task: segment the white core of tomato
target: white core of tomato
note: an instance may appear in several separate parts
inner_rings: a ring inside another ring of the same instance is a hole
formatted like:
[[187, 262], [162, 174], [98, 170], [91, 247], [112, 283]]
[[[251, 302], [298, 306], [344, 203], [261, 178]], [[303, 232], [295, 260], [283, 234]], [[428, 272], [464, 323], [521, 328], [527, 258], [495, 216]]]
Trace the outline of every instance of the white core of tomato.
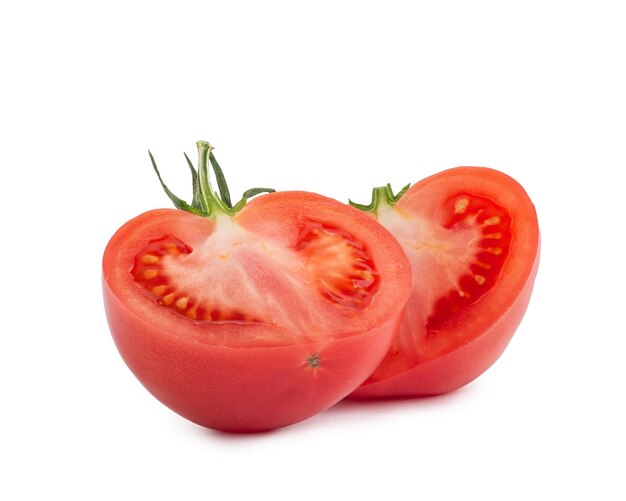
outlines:
[[[425, 332], [420, 326], [426, 326], [429, 317], [433, 311], [436, 300], [447, 293], [455, 287], [461, 297], [465, 294], [458, 282], [459, 277], [472, 273], [470, 267], [479, 249], [479, 244], [482, 237], [480, 227], [475, 220], [476, 215], [468, 217], [463, 224], [450, 229], [437, 224], [431, 219], [402, 211], [394, 207], [381, 204], [376, 219], [396, 237], [408, 258], [412, 268], [413, 288], [403, 321], [405, 331], [416, 334]], [[414, 339], [411, 343], [416, 343], [420, 340]]]
[[[316, 285], [312, 283], [311, 272], [297, 250], [243, 228], [229, 218], [219, 218], [214, 231], [201, 245], [196, 246], [189, 255], [163, 256], [163, 268], [177, 288], [193, 297], [196, 302], [208, 310], [214, 308], [224, 311], [240, 311], [248, 317], [267, 324], [282, 326], [302, 336], [336, 323], [339, 313], [318, 293]], [[323, 307], [317, 307], [316, 303], [323, 303]]]

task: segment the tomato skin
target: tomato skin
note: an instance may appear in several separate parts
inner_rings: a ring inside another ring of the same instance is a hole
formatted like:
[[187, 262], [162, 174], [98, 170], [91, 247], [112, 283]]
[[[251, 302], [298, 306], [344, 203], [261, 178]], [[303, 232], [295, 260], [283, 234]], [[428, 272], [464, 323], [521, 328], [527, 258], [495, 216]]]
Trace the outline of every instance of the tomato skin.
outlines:
[[530, 300], [539, 263], [537, 258], [527, 282], [519, 296], [507, 311], [490, 327], [470, 342], [442, 356], [418, 365], [391, 378], [361, 386], [351, 394], [350, 398], [372, 399], [376, 398], [422, 396], [438, 395], [459, 389], [477, 378], [496, 362], [510, 342], [526, 311]]
[[[438, 173], [414, 185], [398, 203], [400, 210], [418, 212], [432, 221], [439, 221], [441, 217], [441, 203], [456, 192], [466, 192], [476, 196], [486, 197], [501, 203], [510, 211], [512, 220], [512, 237], [511, 250], [495, 287], [470, 308], [464, 320], [474, 326], [461, 335], [457, 344], [445, 352], [416, 361], [411, 367], [386, 377], [372, 377], [351, 394], [350, 398], [362, 399], [437, 395], [455, 390], [471, 382], [487, 370], [499, 358], [512, 338], [528, 307], [539, 265], [540, 247], [539, 229], [535, 209], [527, 194], [519, 184], [508, 176], [496, 170], [479, 167], [459, 167]], [[462, 332], [464, 328], [462, 323], [456, 330]], [[405, 252], [411, 253], [404, 243]], [[406, 309], [413, 307], [409, 301]], [[431, 307], [423, 304], [419, 308]]]
[[182, 416], [202, 426], [232, 432], [249, 432], [273, 429], [301, 421], [333, 405], [360, 385], [381, 361], [399, 322], [402, 308], [410, 292], [410, 268], [402, 250], [382, 227], [355, 209], [318, 195], [298, 192], [267, 194], [250, 202], [234, 219], [241, 226], [254, 229], [264, 236], [279, 228], [288, 239], [301, 218], [310, 217], [323, 221], [346, 224], [348, 229], [367, 243], [380, 268], [381, 284], [371, 305], [361, 312], [347, 312], [345, 322], [328, 331], [313, 332], [307, 339], [290, 337], [290, 333], [274, 326], [227, 324], [209, 326], [178, 316], [146, 296], [133, 281], [130, 271], [134, 257], [149, 239], [173, 232], [184, 241], [197, 239], [199, 234], [211, 235], [215, 222], [183, 211], [163, 209], [145, 213], [123, 225], [113, 237], [105, 251], [103, 262], [103, 291], [106, 314], [116, 347], [127, 365], [138, 379], [157, 399]]
[[[380, 362], [397, 322], [388, 322], [361, 335], [314, 343], [262, 348], [235, 348], [199, 343], [173, 336], [154, 325], [134, 316], [105, 284], [105, 303], [115, 343], [125, 362], [135, 375], [156, 398], [182, 416], [202, 426], [232, 432], [247, 432], [273, 429], [301, 421], [333, 405], [360, 384]], [[314, 370], [307, 366], [306, 361], [311, 354], [319, 354], [321, 368]]]

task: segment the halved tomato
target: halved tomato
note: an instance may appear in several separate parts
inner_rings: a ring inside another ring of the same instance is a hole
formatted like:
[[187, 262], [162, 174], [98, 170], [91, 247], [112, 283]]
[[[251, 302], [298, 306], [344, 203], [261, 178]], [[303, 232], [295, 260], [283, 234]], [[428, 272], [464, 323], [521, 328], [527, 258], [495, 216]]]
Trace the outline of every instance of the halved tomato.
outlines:
[[[351, 207], [316, 194], [301, 192], [270, 193], [246, 203], [248, 197], [263, 190], [250, 190], [234, 207], [208, 142], [199, 142], [200, 169], [191, 168], [194, 179], [194, 201], [188, 205], [164, 188], [175, 204], [185, 210], [163, 209], [146, 212], [123, 225], [110, 240], [103, 257], [104, 300], [110, 328], [118, 350], [133, 373], [153, 395], [176, 412], [202, 426], [231, 431], [251, 431], [275, 428], [298, 422], [336, 403], [363, 382], [381, 361], [390, 344], [411, 289], [410, 266], [401, 248], [386, 230], [368, 216]], [[212, 191], [208, 178], [208, 161], [214, 165], [222, 198]]]
[[395, 195], [389, 186], [375, 189], [370, 206], [354, 205], [370, 213], [397, 238], [409, 259], [412, 268], [413, 288], [398, 331], [384, 360], [363, 385], [352, 394], [352, 398], [434, 395], [455, 390], [476, 378], [495, 362], [508, 344], [523, 316], [529, 302], [539, 262], [540, 238], [535, 209], [524, 189], [512, 178], [496, 170], [477, 167], [460, 167], [438, 173]]

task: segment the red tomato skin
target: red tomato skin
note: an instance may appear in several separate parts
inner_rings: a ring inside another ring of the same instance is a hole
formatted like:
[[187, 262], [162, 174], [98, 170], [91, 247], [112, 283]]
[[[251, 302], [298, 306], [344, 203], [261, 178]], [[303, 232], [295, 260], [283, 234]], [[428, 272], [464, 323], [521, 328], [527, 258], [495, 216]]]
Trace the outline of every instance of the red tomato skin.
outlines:
[[504, 272], [507, 282], [496, 285], [493, 293], [501, 295], [505, 307], [499, 311], [490, 311], [481, 330], [469, 333], [467, 340], [442, 355], [417, 364], [411, 368], [381, 380], [368, 380], [349, 395], [350, 399], [370, 399], [429, 396], [441, 394], [459, 389], [477, 378], [496, 362], [510, 342], [526, 311], [530, 300], [540, 260], [540, 236], [535, 208], [523, 188], [515, 180], [500, 172], [486, 167], [457, 167], [434, 175], [414, 185], [400, 202], [412, 204], [415, 199], [432, 214], [436, 214], [437, 208], [429, 206], [429, 197], [441, 201], [452, 192], [466, 190], [481, 196], [503, 197], [514, 218], [514, 234], [519, 230], [524, 233], [515, 237], [519, 246], [524, 248], [523, 254], [517, 253], [505, 266]]
[[442, 356], [418, 365], [393, 377], [361, 386], [349, 396], [355, 399], [372, 399], [417, 396], [432, 396], [454, 391], [470, 383], [482, 374], [497, 361], [508, 345], [521, 322], [529, 304], [539, 263], [539, 248], [532, 271], [521, 293], [508, 310], [489, 328], [468, 343]]
[[[138, 294], [130, 275], [133, 257], [154, 231], [165, 233], [173, 231], [182, 238], [214, 224], [204, 218], [172, 209], [155, 210], [138, 216], [121, 227], [108, 244], [103, 261], [103, 290], [105, 310], [114, 342], [125, 363], [146, 389], [169, 408], [191, 421], [205, 427], [231, 432], [257, 432], [286, 426], [303, 420], [333, 405], [351, 392], [369, 376], [382, 359], [400, 320], [402, 308], [410, 294], [410, 266], [400, 247], [386, 230], [356, 209], [318, 195], [296, 192], [265, 195], [252, 201], [242, 211], [239, 220], [244, 225], [264, 228], [270, 218], [262, 212], [276, 207], [285, 219], [284, 229], [296, 224], [296, 219], [284, 215], [288, 207], [316, 208], [315, 218], [344, 216], [371, 235], [370, 245], [375, 258], [384, 261], [380, 288], [371, 307], [377, 311], [376, 318], [367, 321], [367, 311], [354, 315], [354, 324], [338, 325], [336, 332], [325, 332], [306, 341], [253, 346], [242, 344], [230, 346], [224, 344], [224, 336], [216, 343], [203, 338], [204, 333], [196, 323], [182, 318], [177, 332], [175, 316]], [[320, 364], [313, 368], [306, 360], [315, 355]], [[250, 332], [254, 333], [267, 327], [249, 326]], [[224, 326], [227, 333], [239, 327]], [[149, 313], [163, 317], [153, 319]]]
[[[274, 429], [301, 421], [330, 407], [362, 383], [380, 362], [399, 319], [391, 321], [360, 335], [306, 344], [259, 348], [245, 347], [233, 348], [194, 342], [174, 336], [133, 315], [105, 285], [104, 292], [106, 309], [110, 327], [117, 348], [125, 362], [137, 378], [155, 397], [175, 412], [201, 426], [231, 432], [250, 432]], [[314, 369], [308, 366], [306, 360], [311, 354], [319, 354], [320, 368]], [[357, 366], [352, 360], [361, 361]]]

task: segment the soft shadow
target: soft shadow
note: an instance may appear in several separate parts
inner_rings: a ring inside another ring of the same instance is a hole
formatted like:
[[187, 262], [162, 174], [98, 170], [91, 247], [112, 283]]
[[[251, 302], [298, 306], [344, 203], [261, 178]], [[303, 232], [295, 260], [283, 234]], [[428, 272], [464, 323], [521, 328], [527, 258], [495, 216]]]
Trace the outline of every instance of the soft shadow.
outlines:
[[383, 412], [393, 412], [398, 409], [409, 408], [431, 408], [444, 407], [464, 398], [469, 394], [473, 393], [472, 385], [468, 385], [451, 392], [437, 395], [418, 397], [409, 396], [374, 398], [363, 398], [355, 399], [347, 398], [339, 402], [325, 412], [327, 413], [342, 414], [351, 414], [362, 413], [366, 414], [374, 410], [378, 413]]
[[472, 385], [468, 385], [457, 390], [445, 394], [421, 397], [391, 397], [368, 399], [344, 399], [328, 409], [303, 421], [279, 429], [248, 432], [234, 432], [210, 429], [192, 423], [188, 423], [194, 434], [204, 439], [217, 440], [226, 443], [247, 442], [245, 443], [261, 442], [270, 438], [292, 433], [300, 433], [310, 428], [318, 428], [323, 425], [325, 420], [342, 420], [348, 416], [368, 419], [374, 411], [376, 414], [385, 413], [394, 413], [399, 410], [411, 408], [418, 409], [442, 408], [453, 404], [456, 405], [456, 401], [465, 399], [469, 394], [473, 393]]
[[270, 430], [252, 431], [241, 432], [217, 430], [203, 427], [199, 425], [195, 425], [196, 433], [205, 438], [215, 440], [226, 442], [239, 442], [243, 441], [248, 442], [258, 442], [267, 439], [271, 436], [274, 436], [289, 428], [288, 427]]

